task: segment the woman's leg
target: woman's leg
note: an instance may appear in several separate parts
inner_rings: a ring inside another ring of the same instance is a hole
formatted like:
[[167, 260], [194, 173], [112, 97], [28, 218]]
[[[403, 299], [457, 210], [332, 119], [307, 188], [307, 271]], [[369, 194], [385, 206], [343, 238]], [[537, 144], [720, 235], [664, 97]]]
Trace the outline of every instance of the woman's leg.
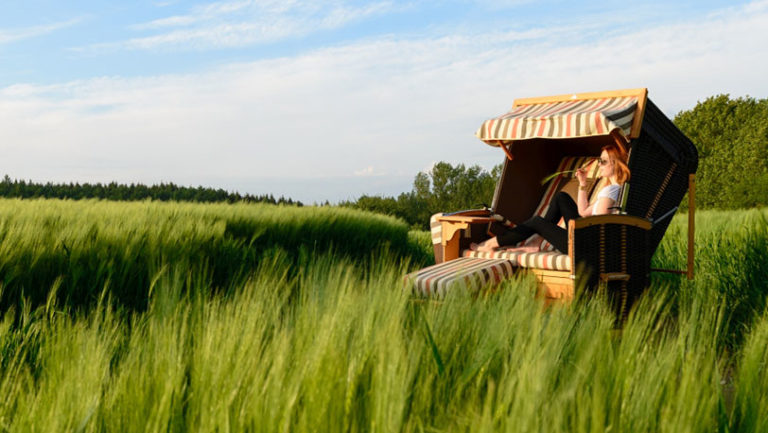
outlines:
[[568, 250], [567, 230], [556, 225], [556, 224], [537, 216], [530, 219], [525, 224], [539, 234], [561, 252], [567, 254]]
[[566, 193], [561, 191], [555, 195], [544, 217], [545, 220], [554, 224], [558, 223], [561, 217], [565, 219], [567, 225], [569, 220], [579, 218], [580, 216], [578, 212], [578, 206], [570, 196]]
[[[553, 198], [547, 211], [543, 218], [536, 216], [497, 236], [498, 246], [514, 245], [526, 239], [536, 233], [540, 234], [557, 248], [562, 251], [567, 251], [567, 232], [563, 229], [557, 226], [561, 217], [566, 219], [566, 224], [571, 219], [579, 217], [577, 204], [573, 200], [567, 193], [561, 191]], [[555, 240], [554, 242], [548, 238], [548, 236]]]
[[535, 230], [523, 223], [509, 229], [503, 233], [497, 236], [498, 245], [503, 246], [514, 245], [522, 241], [535, 234]]
[[565, 219], [567, 225], [568, 221], [580, 217], [577, 205], [567, 193], [560, 191], [553, 199], [544, 217], [535, 216], [525, 222], [514, 227], [497, 236], [477, 245], [473, 248], [482, 251], [491, 251], [500, 246], [514, 245], [537, 233], [541, 235], [556, 248], [562, 252], [567, 252], [567, 231], [557, 225], [561, 217]]
[[507, 229], [506, 231], [481, 243], [470, 245], [470, 249], [480, 251], [492, 251], [500, 246], [514, 245], [526, 239], [536, 233], [533, 229], [523, 224]]

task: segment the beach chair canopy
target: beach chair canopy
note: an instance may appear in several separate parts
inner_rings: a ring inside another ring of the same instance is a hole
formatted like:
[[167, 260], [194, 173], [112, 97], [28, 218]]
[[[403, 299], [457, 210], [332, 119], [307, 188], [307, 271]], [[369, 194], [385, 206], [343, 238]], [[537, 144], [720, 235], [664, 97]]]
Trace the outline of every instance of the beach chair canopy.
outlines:
[[549, 100], [549, 98], [516, 100], [510, 112], [484, 122], [475, 135], [490, 145], [498, 146], [500, 142], [538, 138], [570, 138], [608, 135], [615, 131], [626, 137], [637, 131], [638, 125], [633, 125], [634, 120], [643, 118], [634, 114], [639, 110], [641, 115], [646, 100], [639, 95], [597, 97], [593, 99], [586, 99], [577, 95], [572, 95], [563, 100]]
[[[523, 221], [531, 215], [544, 189], [541, 180], [555, 171], [558, 163], [565, 155], [598, 156], [603, 145], [616, 142], [626, 147], [630, 154], [629, 165], [631, 172], [625, 210], [628, 214], [654, 220], [666, 214], [679, 205], [688, 187], [689, 175], [697, 170], [698, 154], [694, 145], [647, 96], [647, 88], [604, 92], [574, 94], [515, 100], [509, 112], [485, 121], [476, 132], [477, 137], [489, 145], [502, 148], [507, 156], [493, 202], [493, 210], [515, 221]], [[669, 223], [669, 218], [655, 226], [650, 235], [651, 254], [656, 249]]]

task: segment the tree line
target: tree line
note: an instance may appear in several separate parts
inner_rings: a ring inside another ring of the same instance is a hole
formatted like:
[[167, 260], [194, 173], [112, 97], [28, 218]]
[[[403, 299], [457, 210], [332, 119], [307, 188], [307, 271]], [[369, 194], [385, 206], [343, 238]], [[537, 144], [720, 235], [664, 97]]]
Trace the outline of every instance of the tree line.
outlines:
[[414, 228], [424, 230], [429, 229], [429, 220], [431, 215], [438, 212], [448, 212], [466, 209], [475, 209], [491, 205], [497, 181], [501, 175], [502, 165], [498, 164], [489, 171], [477, 165], [466, 166], [462, 164], [453, 165], [446, 162], [438, 162], [427, 172], [421, 172], [416, 175], [411, 192], [402, 193], [396, 197], [390, 197], [371, 195], [363, 195], [357, 201], [343, 202], [339, 205], [395, 216], [402, 219]]
[[[672, 120], [695, 144], [699, 152], [699, 166], [696, 176], [696, 208], [738, 209], [768, 205], [768, 99], [757, 99], [750, 97], [731, 98], [728, 94], [714, 96], [699, 102], [693, 109], [681, 111]], [[416, 174], [412, 191], [393, 197], [363, 195], [356, 202], [346, 202], [341, 205], [397, 216], [416, 228], [429, 229], [429, 216], [435, 213], [477, 208], [492, 201], [496, 183], [501, 173], [501, 164], [487, 171], [479, 166], [452, 165], [445, 162], [438, 162], [430, 171]], [[681, 204], [681, 209], [686, 209], [687, 197]]]
[[140, 183], [122, 184], [112, 182], [107, 184], [97, 183], [38, 183], [30, 181], [12, 179], [6, 174], [0, 184], [0, 197], [19, 198], [52, 198], [77, 200], [90, 198], [119, 201], [134, 201], [150, 199], [161, 201], [178, 201], [212, 203], [217, 202], [233, 203], [238, 202], [279, 204], [303, 206], [303, 203], [282, 196], [275, 198], [272, 194], [258, 195], [244, 194], [200, 186], [196, 187], [190, 187], [180, 186], [173, 183], [162, 183], [149, 186]]

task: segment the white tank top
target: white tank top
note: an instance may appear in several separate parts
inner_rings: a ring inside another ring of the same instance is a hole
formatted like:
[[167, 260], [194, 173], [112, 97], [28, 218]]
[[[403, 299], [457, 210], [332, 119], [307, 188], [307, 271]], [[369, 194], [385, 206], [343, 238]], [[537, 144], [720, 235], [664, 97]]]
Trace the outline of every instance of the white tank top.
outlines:
[[[614, 202], [618, 202], [618, 198], [621, 186], [617, 184], [608, 184], [599, 191], [597, 200], [595, 204], [602, 198], [611, 198]], [[595, 216], [595, 209], [594, 204], [592, 210], [592, 215]]]

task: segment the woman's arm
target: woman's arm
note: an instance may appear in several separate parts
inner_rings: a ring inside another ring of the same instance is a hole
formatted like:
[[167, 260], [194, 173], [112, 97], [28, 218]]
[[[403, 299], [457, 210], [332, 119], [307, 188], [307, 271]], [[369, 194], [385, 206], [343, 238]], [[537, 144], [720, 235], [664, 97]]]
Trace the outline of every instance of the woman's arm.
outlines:
[[587, 175], [585, 169], [578, 169], [576, 172], [576, 176], [579, 182], [579, 188], [577, 196], [577, 204], [579, 215], [583, 217], [590, 216], [592, 215], [592, 208], [589, 204], [586, 187]]
[[578, 199], [577, 203], [579, 215], [583, 217], [590, 216], [592, 215], [592, 209], [593, 205], [589, 205], [587, 196], [587, 192], [585, 189], [579, 188], [578, 195]]
[[608, 197], [600, 197], [594, 205], [594, 215], [599, 215], [612, 213], [610, 208], [615, 206], [616, 201]]

